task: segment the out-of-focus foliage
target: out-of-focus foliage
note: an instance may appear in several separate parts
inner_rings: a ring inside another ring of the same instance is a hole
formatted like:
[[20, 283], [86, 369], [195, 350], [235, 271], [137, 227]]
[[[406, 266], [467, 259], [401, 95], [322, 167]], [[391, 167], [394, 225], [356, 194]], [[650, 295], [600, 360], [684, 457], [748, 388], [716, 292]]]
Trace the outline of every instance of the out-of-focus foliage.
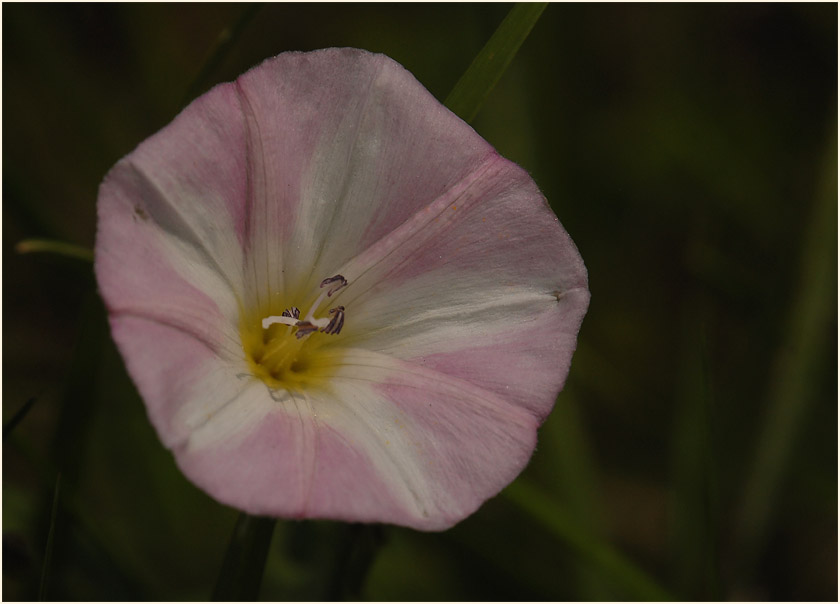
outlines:
[[[578, 245], [589, 269], [592, 301], [566, 388], [540, 434], [538, 450], [522, 478], [586, 537], [610, 545], [680, 598], [834, 600], [837, 596], [837, 8], [835, 4], [583, 5], [550, 5], [472, 125], [504, 154], [529, 169]], [[97, 184], [115, 161], [174, 117], [188, 93], [234, 77], [265, 58], [283, 51], [350, 45], [389, 54], [443, 100], [509, 9], [509, 5], [266, 4], [242, 25], [218, 65], [197, 82], [221, 31], [234, 26], [246, 8], [240, 5], [3, 5], [3, 424], [34, 397], [30, 410], [3, 441], [3, 594], [6, 600], [37, 598], [48, 533], [54, 540], [45, 586], [47, 599], [204, 599], [210, 597], [237, 516], [188, 484], [157, 440], [111, 341], [89, 269], [82, 261], [14, 253], [14, 244], [24, 238], [53, 238], [90, 248], [94, 242]], [[374, 599], [623, 599], [633, 597], [622, 583], [573, 547], [518, 498], [501, 495], [454, 529], [437, 535], [387, 527], [359, 597]], [[321, 599], [344, 593], [334, 583], [351, 555], [353, 530], [336, 522], [278, 522], [260, 595], [266, 599]], [[54, 524], [50, 520], [58, 470], [62, 481]]]

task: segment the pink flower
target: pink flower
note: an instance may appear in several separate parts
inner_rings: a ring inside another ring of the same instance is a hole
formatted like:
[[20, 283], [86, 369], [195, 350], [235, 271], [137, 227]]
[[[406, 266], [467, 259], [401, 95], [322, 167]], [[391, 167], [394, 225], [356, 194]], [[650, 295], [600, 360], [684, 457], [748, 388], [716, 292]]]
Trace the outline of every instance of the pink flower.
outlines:
[[565, 379], [589, 297], [585, 267], [575, 247], [527, 173], [499, 155], [467, 125], [437, 102], [407, 71], [387, 57], [349, 48], [282, 54], [202, 96], [110, 170], [100, 189], [95, 272], [110, 315], [111, 330], [158, 434], [188, 478], [219, 501], [254, 514], [394, 523], [426, 530], [446, 529], [470, 514], [517, 476], [533, 452], [538, 424], [547, 416]]

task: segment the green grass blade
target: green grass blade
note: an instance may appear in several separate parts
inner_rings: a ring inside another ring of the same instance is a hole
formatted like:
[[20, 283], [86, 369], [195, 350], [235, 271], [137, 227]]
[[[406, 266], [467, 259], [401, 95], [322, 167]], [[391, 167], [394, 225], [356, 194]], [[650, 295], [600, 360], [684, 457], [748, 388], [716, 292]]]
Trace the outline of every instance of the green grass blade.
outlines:
[[100, 373], [102, 355], [108, 336], [108, 324], [104, 305], [91, 284], [84, 295], [78, 317], [78, 336], [60, 403], [57, 425], [52, 437], [50, 456], [52, 461], [62, 474], [66, 492], [72, 497], [79, 482], [79, 477], [83, 471], [84, 459], [93, 418], [101, 400], [95, 388], [96, 379]]
[[[127, 592], [136, 595], [137, 600], [144, 601], [150, 598], [136, 571], [124, 561], [111, 543], [101, 535], [101, 524], [89, 514], [87, 507], [70, 497], [65, 489], [58, 501], [59, 507], [57, 513], [63, 516], [62, 526], [71, 527], [76, 539], [79, 539], [90, 546], [96, 553], [98, 564], [107, 570], [110, 575], [128, 587]], [[39, 484], [47, 488], [51, 485], [56, 472], [56, 466], [19, 433], [12, 433], [7, 442], [21, 455], [32, 470]]]
[[206, 86], [212, 73], [218, 68], [233, 46], [241, 36], [245, 28], [263, 6], [263, 3], [249, 3], [245, 7], [239, 17], [233, 25], [224, 29], [219, 35], [211, 48], [201, 69], [188, 88], [182, 101], [182, 107], [186, 105], [201, 93]]
[[21, 241], [15, 246], [15, 250], [21, 254], [34, 253], [43, 253], [54, 254], [65, 257], [88, 262], [93, 262], [94, 256], [93, 251], [84, 247], [59, 241], [39, 239], [29, 239]]
[[21, 407], [7, 423], [3, 426], [2, 435], [4, 440], [9, 436], [14, 429], [23, 419], [29, 412], [35, 403], [37, 397], [30, 397]]
[[276, 522], [274, 518], [255, 517], [242, 512], [237, 519], [233, 534], [225, 556], [213, 594], [212, 601], [256, 601], [259, 595], [263, 574]]
[[783, 481], [786, 477], [799, 432], [810, 408], [816, 402], [813, 390], [813, 372], [837, 338], [831, 327], [837, 306], [837, 137], [837, 123], [833, 122], [828, 130], [831, 134], [824, 157], [817, 198], [812, 208], [800, 264], [800, 279], [780, 348], [777, 353], [766, 413], [759, 437], [752, 468], [744, 489], [736, 539], [741, 579], [748, 579], [764, 545]]
[[54, 546], [55, 531], [57, 515], [59, 504], [61, 477], [60, 472], [56, 478], [53, 498], [50, 516], [50, 523], [40, 579], [38, 601], [45, 601], [52, 559], [52, 554]]
[[341, 527], [344, 533], [341, 546], [338, 550], [335, 564], [327, 594], [327, 601], [357, 601], [362, 600], [362, 592], [370, 569], [385, 539], [384, 529], [383, 525], [354, 523]]
[[517, 3], [512, 9], [457, 83], [446, 99], [444, 104], [456, 114], [467, 122], [471, 122], [478, 112], [484, 101], [496, 85], [546, 7], [548, 3]]
[[612, 579], [626, 591], [632, 599], [651, 601], [672, 601], [675, 597], [608, 544], [596, 540], [586, 531], [580, 529], [577, 525], [577, 521], [562, 508], [535, 488], [520, 479], [509, 486], [503, 493], [509, 499], [548, 530], [577, 554], [583, 560], [598, 568], [604, 576]]
[[[540, 429], [540, 456], [551, 461], [532, 468], [531, 477], [545, 488], [545, 496], [551, 497], [566, 509], [568, 514], [574, 515], [576, 524], [581, 531], [598, 540], [603, 539], [603, 512], [602, 499], [597, 480], [597, 465], [589, 442], [586, 428], [573, 387], [567, 383], [550, 416]], [[576, 563], [575, 573], [578, 585], [576, 598], [585, 601], [612, 601], [618, 596], [591, 565], [580, 561]]]
[[685, 314], [682, 390], [679, 394], [676, 425], [674, 431], [673, 448], [672, 519], [673, 523], [671, 552], [680, 598], [692, 600], [720, 601], [719, 522], [717, 499], [717, 445], [712, 378], [710, 371], [709, 345], [706, 339], [706, 304], [702, 294], [698, 290], [688, 305]]

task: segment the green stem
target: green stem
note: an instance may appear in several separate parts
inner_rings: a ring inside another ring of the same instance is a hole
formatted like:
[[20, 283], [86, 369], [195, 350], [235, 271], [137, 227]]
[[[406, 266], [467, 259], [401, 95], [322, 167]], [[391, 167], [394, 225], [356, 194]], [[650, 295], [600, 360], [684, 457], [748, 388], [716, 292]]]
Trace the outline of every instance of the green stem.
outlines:
[[247, 25], [262, 7], [264, 3], [249, 3], [243, 10], [236, 22], [231, 26], [224, 29], [218, 36], [210, 50], [201, 70], [191, 83], [186, 92], [181, 105], [185, 106], [197, 96], [206, 85], [210, 75], [217, 69], [235, 43], [239, 39]]
[[476, 57], [445, 100], [445, 105], [456, 114], [468, 123], [473, 120], [483, 103], [503, 74], [547, 6], [547, 3], [517, 3], [511, 10], [490, 39]]
[[[137, 600], [148, 600], [146, 589], [138, 578], [138, 574], [115, 550], [110, 541], [100, 534], [100, 525], [89, 515], [88, 508], [79, 504], [70, 497], [65, 489], [58, 501], [59, 508], [55, 514], [61, 514], [63, 527], [71, 527], [77, 538], [88, 544], [97, 556], [96, 563], [105, 568], [110, 575], [128, 587], [126, 592], [137, 595]], [[52, 476], [56, 476], [56, 466], [39, 452], [20, 433], [12, 433], [6, 442], [4, 435], [4, 445], [8, 442], [26, 461], [34, 472], [38, 481], [46, 488], [52, 484]]]
[[59, 501], [61, 478], [60, 472], [56, 478], [53, 498], [50, 516], [50, 522], [40, 581], [38, 599], [40, 601], [45, 601], [54, 545], [55, 531]]
[[824, 157], [819, 192], [812, 209], [800, 265], [800, 278], [782, 342], [775, 361], [774, 379], [770, 386], [767, 409], [757, 445], [752, 470], [745, 485], [739, 519], [736, 545], [742, 578], [748, 579], [764, 545], [782, 484], [787, 475], [790, 459], [804, 419], [815, 400], [813, 386], [814, 370], [835, 340], [836, 333], [832, 334], [831, 325], [837, 306], [837, 229], [837, 125], [835, 120], [827, 131], [831, 133]]
[[273, 518], [255, 517], [242, 512], [237, 519], [231, 540], [226, 553], [212, 597], [212, 601], [254, 601], [258, 598], [265, 566], [276, 522]]
[[48, 253], [93, 263], [94, 256], [93, 251], [84, 247], [59, 241], [40, 239], [28, 239], [19, 242], [15, 247], [16, 251], [21, 254], [34, 253]]
[[384, 531], [382, 526], [377, 524], [353, 524], [347, 526], [344, 543], [339, 552], [328, 593], [326, 598], [331, 601], [343, 600], [352, 601], [360, 601], [365, 580], [379, 550], [384, 541]]
[[718, 450], [715, 421], [713, 377], [710, 370], [709, 346], [707, 340], [707, 304], [704, 294], [699, 290], [690, 297], [684, 312], [684, 327], [682, 331], [685, 335], [682, 374], [682, 390], [677, 397], [678, 402], [673, 444], [672, 515], [672, 538], [671, 555], [681, 598], [696, 600], [720, 600], [719, 553], [719, 517], [717, 501], [717, 468]]
[[2, 434], [4, 441], [29, 412], [33, 406], [37, 398], [38, 397], [30, 397], [24, 404], [3, 427]]

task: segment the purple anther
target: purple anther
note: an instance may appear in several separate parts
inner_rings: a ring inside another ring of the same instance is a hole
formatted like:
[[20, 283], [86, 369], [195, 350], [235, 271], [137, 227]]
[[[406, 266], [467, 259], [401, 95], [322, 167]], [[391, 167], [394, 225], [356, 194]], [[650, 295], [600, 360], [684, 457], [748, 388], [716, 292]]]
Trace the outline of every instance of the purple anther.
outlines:
[[347, 280], [341, 275], [335, 275], [335, 276], [325, 279], [321, 282], [320, 287], [322, 288], [328, 285], [333, 284], [327, 292], [327, 296], [331, 297], [334, 293], [347, 285]]
[[283, 311], [281, 316], [287, 317], [291, 317], [299, 320], [300, 314], [300, 310], [296, 307], [292, 307]]
[[328, 324], [321, 330], [323, 333], [336, 335], [341, 332], [344, 322], [345, 309], [344, 306], [339, 306], [329, 310], [329, 313], [332, 318]]
[[299, 321], [296, 326], [298, 331], [295, 334], [297, 339], [300, 339], [318, 330], [317, 326], [308, 321]]

